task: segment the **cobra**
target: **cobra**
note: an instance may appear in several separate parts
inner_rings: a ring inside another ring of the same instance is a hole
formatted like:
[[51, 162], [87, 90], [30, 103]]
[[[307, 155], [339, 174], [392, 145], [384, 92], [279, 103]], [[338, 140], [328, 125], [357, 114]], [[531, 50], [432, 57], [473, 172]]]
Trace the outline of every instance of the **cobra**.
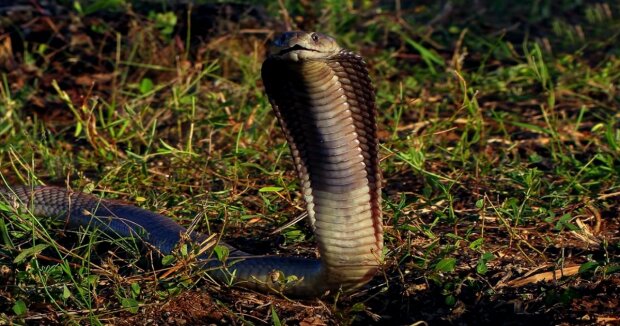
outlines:
[[[284, 33], [276, 38], [262, 67], [262, 77], [267, 95], [290, 147], [306, 206], [309, 222], [315, 234], [320, 258], [310, 258], [270, 256], [252, 256], [231, 247], [229, 258], [222, 262], [205, 254], [197, 259], [214, 278], [223, 281], [233, 278], [234, 283], [252, 289], [281, 292], [288, 295], [317, 296], [335, 290], [351, 291], [365, 284], [377, 273], [382, 257], [383, 241], [381, 199], [381, 175], [379, 166], [375, 100], [374, 91], [364, 60], [358, 55], [340, 47], [333, 38], [319, 33], [297, 31]], [[109, 233], [125, 237], [137, 237], [163, 254], [170, 254], [187, 233], [187, 229], [165, 216], [133, 206], [60, 187], [46, 186], [13, 186], [0, 189], [0, 197], [15, 207], [27, 208], [34, 216], [56, 218], [75, 226], [93, 225]], [[205, 241], [207, 236], [192, 232], [188, 238], [197, 243]], [[277, 275], [296, 276], [297, 281], [284, 284]]]

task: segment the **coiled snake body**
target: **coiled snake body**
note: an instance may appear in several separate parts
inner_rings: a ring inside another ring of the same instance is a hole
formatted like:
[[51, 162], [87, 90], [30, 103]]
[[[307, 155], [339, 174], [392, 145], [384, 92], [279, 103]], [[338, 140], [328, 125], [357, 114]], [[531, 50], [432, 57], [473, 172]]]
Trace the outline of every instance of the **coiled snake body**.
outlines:
[[[379, 166], [376, 130], [374, 93], [363, 58], [342, 48], [331, 38], [323, 34], [303, 32], [287, 32], [277, 37], [262, 68], [262, 76], [269, 99], [289, 143], [307, 207], [307, 213], [318, 243], [320, 259], [270, 256], [254, 257], [234, 249], [225, 267], [230, 272], [234, 272], [234, 281], [243, 286], [263, 290], [273, 290], [295, 295], [318, 296], [329, 290], [351, 290], [366, 284], [377, 271], [382, 254], [383, 242], [380, 195], [381, 177]], [[108, 232], [124, 236], [138, 236], [164, 254], [170, 253], [187, 230], [167, 217], [136, 207], [57, 187], [43, 186], [34, 187], [14, 186], [9, 188], [0, 188], [0, 199], [12, 204], [28, 208], [35, 216], [56, 217], [75, 225], [95, 225]], [[298, 277], [298, 281], [283, 287], [274, 276], [274, 271]], [[221, 262], [205, 258], [205, 267], [220, 267]], [[230, 274], [220, 271], [211, 274], [222, 281]], [[207, 238], [203, 235], [193, 233], [190, 237], [197, 243]]]

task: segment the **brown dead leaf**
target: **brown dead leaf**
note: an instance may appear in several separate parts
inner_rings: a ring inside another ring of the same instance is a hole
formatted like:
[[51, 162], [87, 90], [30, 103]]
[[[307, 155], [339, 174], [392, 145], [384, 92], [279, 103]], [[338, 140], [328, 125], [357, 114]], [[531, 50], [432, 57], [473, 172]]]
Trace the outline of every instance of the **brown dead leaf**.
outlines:
[[299, 323], [300, 326], [320, 326], [327, 325], [321, 318], [317, 317], [310, 317], [306, 318]]
[[93, 48], [94, 46], [92, 40], [88, 35], [84, 34], [73, 34], [72, 36], [71, 34], [70, 44], [70, 48], [74, 48], [78, 46], [83, 46]]
[[0, 67], [5, 69], [9, 71], [14, 69], [16, 65], [14, 58], [11, 41], [10, 34], [4, 34], [0, 36]]
[[90, 86], [94, 83], [104, 83], [109, 81], [113, 79], [114, 75], [114, 73], [100, 73], [98, 74], [90, 74], [78, 76], [75, 80], [75, 83], [82, 86]]
[[580, 230], [575, 230], [569, 231], [573, 236], [579, 240], [590, 245], [598, 246], [602, 242], [594, 234], [592, 230], [589, 225], [585, 224], [580, 218], [575, 219], [575, 223]]
[[513, 280], [506, 283], [507, 286], [514, 287], [521, 287], [530, 284], [539, 283], [537, 282], [545, 281], [545, 282], [559, 279], [563, 277], [574, 275], [578, 273], [580, 266], [578, 265], [575, 265], [567, 267], [548, 272], [544, 272], [536, 274], [526, 277]]
[[596, 322], [599, 324], [608, 324], [620, 322], [620, 317], [612, 316], [597, 316], [596, 318]]

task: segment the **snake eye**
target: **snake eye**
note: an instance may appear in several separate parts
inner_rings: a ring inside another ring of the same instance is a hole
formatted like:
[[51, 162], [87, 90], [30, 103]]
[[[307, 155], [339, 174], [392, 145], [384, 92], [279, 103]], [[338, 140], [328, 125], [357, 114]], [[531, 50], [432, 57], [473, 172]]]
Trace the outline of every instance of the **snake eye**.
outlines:
[[319, 40], [319, 36], [315, 33], [314, 32], [311, 36], [311, 37], [314, 42], [318, 42]]
[[283, 46], [285, 42], [286, 37], [285, 34], [280, 34], [274, 41], [275, 45], [278, 46]]

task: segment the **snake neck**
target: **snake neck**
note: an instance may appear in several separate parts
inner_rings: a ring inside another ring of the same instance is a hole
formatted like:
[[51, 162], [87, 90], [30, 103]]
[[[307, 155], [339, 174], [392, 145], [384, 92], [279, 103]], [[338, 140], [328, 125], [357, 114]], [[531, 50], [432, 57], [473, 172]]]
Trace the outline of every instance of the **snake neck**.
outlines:
[[268, 91], [273, 99], [272, 103], [289, 142], [302, 188], [310, 223], [315, 232], [321, 258], [325, 281], [331, 287], [336, 284], [344, 288], [354, 288], [366, 282], [376, 273], [382, 254], [383, 245], [380, 200], [380, 175], [378, 165], [376, 137], [376, 123], [374, 119], [374, 97], [365, 94], [373, 91], [362, 64], [350, 64], [346, 58], [352, 58], [348, 52], [331, 60], [312, 60], [282, 64], [280, 73], [287, 76], [287, 81], [274, 90], [273, 85], [267, 86]]

